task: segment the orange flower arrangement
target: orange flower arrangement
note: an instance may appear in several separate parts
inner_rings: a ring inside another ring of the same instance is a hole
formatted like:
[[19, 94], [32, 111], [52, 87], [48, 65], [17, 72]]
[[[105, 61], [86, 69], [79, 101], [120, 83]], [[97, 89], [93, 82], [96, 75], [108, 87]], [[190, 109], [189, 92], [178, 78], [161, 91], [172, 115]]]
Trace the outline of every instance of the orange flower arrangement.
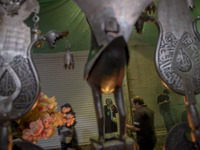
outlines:
[[49, 138], [55, 134], [56, 132], [56, 127], [58, 126], [62, 126], [65, 122], [68, 127], [69, 124], [69, 126], [73, 124], [75, 120], [75, 118], [72, 114], [67, 115], [66, 113], [70, 111], [71, 108], [64, 108], [60, 111], [56, 111], [57, 107], [57, 102], [54, 101], [56, 100], [54, 96], [50, 98], [46, 95], [41, 92], [39, 97], [35, 105], [30, 112], [27, 113], [24, 117], [20, 118], [21, 119], [16, 122], [19, 124], [17, 128], [16, 127], [17, 135], [23, 138], [24, 140], [37, 142], [37, 140], [43, 137], [45, 139]]
[[70, 127], [74, 125], [75, 124], [75, 120], [74, 111], [72, 115], [72, 113], [70, 113], [71, 109], [70, 107], [62, 107], [62, 108], [61, 112], [65, 114], [66, 114], [66, 115], [63, 120], [63, 123], [65, 123], [66, 127]]

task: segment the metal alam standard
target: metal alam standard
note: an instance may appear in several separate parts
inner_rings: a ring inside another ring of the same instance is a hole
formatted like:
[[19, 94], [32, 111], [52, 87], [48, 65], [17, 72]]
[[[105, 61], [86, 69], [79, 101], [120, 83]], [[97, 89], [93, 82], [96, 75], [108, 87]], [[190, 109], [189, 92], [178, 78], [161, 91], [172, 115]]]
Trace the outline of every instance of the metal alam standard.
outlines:
[[[37, 26], [33, 30], [33, 37], [31, 42], [31, 37], [30, 28], [25, 25], [23, 21], [29, 16], [32, 12], [37, 13], [39, 12], [39, 3], [35, 0], [21, 0], [16, 1], [8, 0], [1, 0], [0, 3], [0, 55], [0, 150], [21, 149], [36, 149], [41, 150], [42, 148], [30, 142], [23, 141], [13, 142], [12, 139], [12, 134], [10, 130], [11, 121], [18, 119], [26, 114], [32, 107], [35, 103], [40, 91], [39, 84], [39, 79], [33, 63], [31, 57], [31, 51], [33, 47], [38, 45], [39, 42], [47, 41], [49, 48], [54, 48], [57, 40], [67, 35], [69, 32], [61, 32], [51, 31], [44, 35], [39, 36], [37, 32]], [[36, 22], [38, 21], [37, 16], [35, 21]]]
[[[158, 4], [158, 18], [149, 17], [148, 14], [155, 10], [155, 6], [151, 0], [100, 0], [96, 1], [92, 0], [74, 0], [84, 13], [92, 31], [90, 52], [84, 71], [84, 76], [91, 88], [96, 112], [98, 127], [98, 137], [91, 137], [91, 149], [98, 150], [103, 149], [107, 150], [116, 149], [126, 150], [134, 148], [134, 141], [126, 136], [126, 115], [124, 107], [122, 88], [122, 81], [125, 69], [128, 64], [129, 58], [129, 53], [127, 44], [130, 35], [134, 26], [136, 27], [138, 33], [141, 33], [145, 21], [153, 21], [157, 26], [160, 33], [156, 51], [155, 64], [159, 75], [166, 86], [178, 94], [185, 95], [185, 99], [189, 123], [191, 130], [192, 141], [188, 141], [183, 134], [188, 126], [188, 124], [179, 124], [169, 132], [165, 146], [166, 150], [200, 149], [200, 122], [198, 113], [195, 107], [196, 102], [195, 95], [200, 93], [200, 77], [199, 73], [200, 67], [200, 56], [199, 52], [200, 44], [199, 45], [200, 36], [197, 31], [196, 22], [199, 18], [193, 21], [190, 16], [190, 9], [194, 8], [193, 0], [160, 0]], [[36, 25], [33, 32], [34, 36], [31, 42], [30, 30], [23, 22], [32, 12], [39, 13], [39, 3], [35, 0], [0, 0], [0, 92], [0, 150], [5, 150], [12, 149], [12, 144], [22, 149], [41, 148], [29, 142], [12, 142], [9, 130], [10, 122], [21, 117], [27, 113], [34, 104], [39, 92], [39, 80], [31, 58], [31, 49], [40, 41], [47, 41], [50, 48], [54, 48], [56, 40], [68, 34], [68, 32], [61, 32], [51, 31], [42, 36], [37, 35], [37, 29]], [[101, 98], [103, 93], [113, 93], [119, 111], [120, 127], [120, 135], [104, 135], [104, 118]], [[73, 68], [73, 59], [69, 52], [69, 47], [67, 47], [67, 53], [65, 57], [65, 68]]]

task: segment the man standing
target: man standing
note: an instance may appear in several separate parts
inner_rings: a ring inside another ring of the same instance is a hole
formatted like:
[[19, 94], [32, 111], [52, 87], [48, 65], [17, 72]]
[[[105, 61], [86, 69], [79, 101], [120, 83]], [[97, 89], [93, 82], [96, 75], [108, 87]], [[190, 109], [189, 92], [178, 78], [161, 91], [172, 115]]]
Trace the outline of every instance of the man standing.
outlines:
[[165, 126], [167, 130], [168, 133], [170, 129], [170, 124], [169, 120], [171, 121], [172, 125], [172, 127], [175, 123], [175, 119], [173, 114], [171, 110], [169, 96], [168, 97], [169, 92], [166, 88], [161, 95], [160, 93], [160, 95], [157, 98], [157, 104], [159, 104], [160, 113], [162, 114], [164, 121]]
[[153, 149], [155, 146], [156, 142], [156, 138], [154, 126], [154, 112], [147, 107], [144, 103], [143, 99], [138, 96], [137, 96], [132, 99], [133, 108], [135, 108], [134, 116], [134, 120], [133, 125], [126, 125], [128, 129], [130, 129], [136, 131], [137, 137], [137, 142], [139, 146], [140, 150], [153, 150]]

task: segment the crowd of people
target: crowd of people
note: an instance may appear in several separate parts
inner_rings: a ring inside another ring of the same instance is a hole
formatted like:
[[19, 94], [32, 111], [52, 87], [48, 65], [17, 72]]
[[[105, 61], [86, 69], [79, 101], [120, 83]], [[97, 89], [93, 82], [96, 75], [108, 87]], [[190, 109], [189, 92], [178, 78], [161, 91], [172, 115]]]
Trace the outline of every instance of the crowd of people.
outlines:
[[[134, 96], [131, 101], [132, 101], [132, 105], [133, 123], [131, 124], [126, 124], [127, 129], [129, 129], [135, 132], [136, 132], [136, 140], [140, 150], [153, 150], [155, 147], [157, 140], [155, 132], [154, 119], [154, 111], [152, 110], [147, 106], [142, 98], [138, 96]], [[161, 93], [157, 98], [157, 102], [159, 109], [160, 112], [163, 117], [164, 124], [166, 128], [166, 131], [169, 132], [172, 127], [176, 124], [175, 118], [171, 109], [170, 102], [171, 102], [169, 96], [169, 90], [164, 88], [163, 93]], [[116, 114], [118, 111], [116, 106], [115, 106], [110, 98], [107, 98], [105, 102], [106, 104], [105, 106], [104, 104], [105, 122], [105, 133], [117, 132], [117, 129]]]
[[[132, 104], [132, 114], [134, 119], [132, 124], [126, 124], [127, 129], [129, 129], [135, 132], [136, 132], [136, 140], [140, 150], [153, 150], [155, 147], [157, 140], [155, 132], [154, 119], [154, 111], [152, 110], [147, 106], [142, 98], [138, 96], [134, 96], [131, 100]], [[176, 124], [175, 118], [172, 112], [170, 104], [169, 91], [170, 90], [165, 89], [162, 94], [158, 95], [157, 99], [157, 103], [159, 107], [160, 112], [163, 117], [164, 124], [166, 128], [166, 131], [169, 132], [172, 126]], [[73, 148], [79, 149], [75, 127], [76, 122], [75, 121], [73, 125], [69, 127], [64, 124], [63, 125], [58, 127], [58, 134], [60, 135], [61, 143], [61, 148], [62, 150], [66, 150], [68, 147]], [[113, 102], [111, 98], [106, 98], [104, 107], [105, 125], [105, 134], [110, 133], [116, 132], [118, 131], [118, 127], [117, 123], [116, 114], [118, 111], [117, 107], [113, 104]], [[70, 108], [70, 111], [66, 112], [75, 116], [76, 113], [73, 110], [70, 104], [66, 104], [61, 107], [61, 111], [64, 111], [66, 108]]]
[[[154, 119], [154, 111], [149, 108], [144, 102], [144, 101], [141, 97], [137, 96], [134, 96], [132, 99], [132, 106], [133, 120], [133, 124], [129, 125], [129, 124], [126, 125], [127, 129], [129, 129], [136, 132], [136, 140], [140, 150], [153, 150], [155, 147], [157, 140], [155, 132]], [[159, 110], [161, 114], [163, 117], [164, 124], [167, 132], [169, 132], [172, 127], [176, 124], [176, 121], [173, 113], [171, 107], [169, 95], [169, 91], [168, 89], [164, 89], [162, 94], [158, 95], [157, 99], [157, 103], [159, 107]], [[183, 113], [182, 117], [186, 118], [184, 114]]]

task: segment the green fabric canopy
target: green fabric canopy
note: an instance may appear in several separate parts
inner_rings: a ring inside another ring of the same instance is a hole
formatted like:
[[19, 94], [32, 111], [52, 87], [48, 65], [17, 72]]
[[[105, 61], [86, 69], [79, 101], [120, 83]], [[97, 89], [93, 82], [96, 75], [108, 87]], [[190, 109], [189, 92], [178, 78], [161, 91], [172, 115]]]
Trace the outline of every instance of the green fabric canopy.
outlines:
[[[65, 31], [67, 30], [69, 32], [68, 37], [69, 40], [71, 45], [71, 51], [73, 51], [88, 50], [90, 46], [90, 29], [84, 14], [76, 4], [74, 1], [70, 0], [39, 0], [40, 8], [39, 17], [40, 19], [38, 24], [41, 31], [41, 35], [43, 35], [49, 31], [52, 30], [61, 31]], [[46, 41], [44, 44], [42, 48], [36, 48], [32, 51], [35, 53], [50, 53], [61, 52], [65, 51], [66, 38], [64, 38], [56, 42], [56, 47], [53, 51], [48, 48]], [[32, 30], [34, 22], [32, 20], [33, 15], [31, 15], [25, 22]]]
[[[87, 22], [84, 14], [76, 4], [73, 0], [38, 0], [40, 7], [39, 18], [40, 16], [39, 27], [42, 35], [46, 33], [51, 30], [62, 31], [66, 31], [66, 29], [69, 33], [68, 38], [70, 42], [71, 46], [71, 51], [74, 51], [89, 50], [90, 46], [90, 40], [91, 32], [89, 26]], [[56, 42], [56, 47], [53, 51], [48, 48], [46, 41], [43, 47], [41, 48], [36, 48], [32, 51], [35, 53], [49, 53], [62, 52], [66, 51], [65, 47], [66, 41], [65, 43], [66, 38], [60, 40]], [[193, 19], [198, 15], [200, 15], [200, 10], [199, 8], [200, 4], [199, 0], [194, 0], [196, 7], [192, 12], [191, 10], [191, 15]], [[148, 31], [149, 27], [150, 26], [154, 25], [149, 23], [145, 24], [144, 28], [145, 32], [148, 32], [148, 34], [153, 34], [158, 33], [157, 28], [154, 29], [157, 31], [149, 30]], [[33, 23], [32, 18], [32, 14], [25, 22], [26, 24], [32, 28], [33, 28]], [[198, 21], [197, 26], [199, 30], [200, 28], [200, 21]], [[153, 16], [157, 17], [157, 10], [156, 12]], [[145, 40], [145, 36], [141, 36], [142, 39]], [[157, 5], [158, 0], [155, 0], [155, 1]], [[132, 34], [136, 34], [135, 30]], [[152, 43], [150, 42], [148, 38], [148, 42]]]

